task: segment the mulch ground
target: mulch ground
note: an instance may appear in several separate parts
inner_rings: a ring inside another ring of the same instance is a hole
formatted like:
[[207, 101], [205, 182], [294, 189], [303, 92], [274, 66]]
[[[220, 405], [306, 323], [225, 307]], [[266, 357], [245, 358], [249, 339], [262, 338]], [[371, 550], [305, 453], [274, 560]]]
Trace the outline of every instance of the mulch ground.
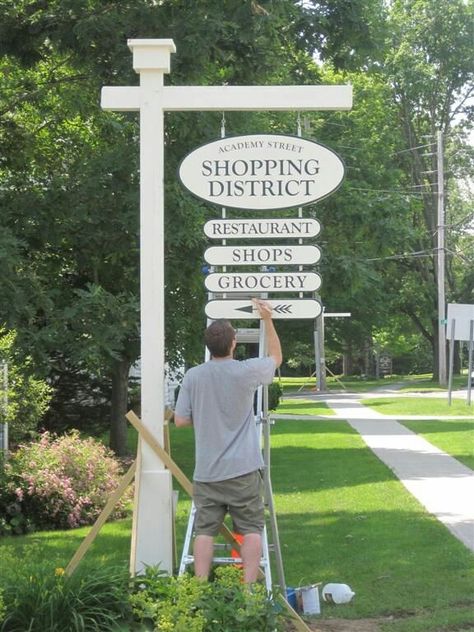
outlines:
[[[394, 619], [390, 618], [381, 618], [379, 619], [361, 619], [357, 620], [337, 619], [330, 619], [319, 621], [307, 622], [308, 627], [314, 632], [380, 632], [380, 624]], [[289, 628], [288, 632], [294, 630], [293, 626]]]

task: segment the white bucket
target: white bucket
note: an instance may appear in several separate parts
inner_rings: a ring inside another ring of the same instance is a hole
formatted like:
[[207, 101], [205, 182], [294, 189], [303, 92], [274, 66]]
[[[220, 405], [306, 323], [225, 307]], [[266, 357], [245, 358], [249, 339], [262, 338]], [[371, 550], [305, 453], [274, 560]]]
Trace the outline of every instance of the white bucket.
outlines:
[[303, 613], [309, 615], [320, 614], [320, 605], [318, 587], [315, 585], [300, 587], [299, 590], [301, 595], [302, 607]]
[[352, 598], [355, 594], [348, 585], [344, 584], [330, 583], [323, 586], [322, 595], [325, 602], [337, 604], [342, 604], [350, 602]]

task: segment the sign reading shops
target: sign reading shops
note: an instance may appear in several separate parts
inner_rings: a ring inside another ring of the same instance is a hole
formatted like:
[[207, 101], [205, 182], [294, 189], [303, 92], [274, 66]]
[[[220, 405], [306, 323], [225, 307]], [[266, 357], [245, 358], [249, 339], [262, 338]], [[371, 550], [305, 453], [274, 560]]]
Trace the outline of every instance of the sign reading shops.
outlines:
[[224, 207], [254, 210], [282, 209], [307, 205], [327, 196], [338, 188], [344, 178], [344, 166], [340, 157], [330, 149], [311, 140], [293, 136], [262, 134], [254, 134], [220, 139], [199, 147], [184, 158], [179, 169], [179, 176], [184, 186], [197, 197]]
[[207, 249], [204, 254], [205, 261], [213, 266], [228, 265], [241, 265], [250, 266], [273, 265], [305, 265], [317, 263], [320, 259], [321, 254], [318, 246], [308, 245], [293, 245], [277, 246], [270, 245], [266, 246], [214, 246]]

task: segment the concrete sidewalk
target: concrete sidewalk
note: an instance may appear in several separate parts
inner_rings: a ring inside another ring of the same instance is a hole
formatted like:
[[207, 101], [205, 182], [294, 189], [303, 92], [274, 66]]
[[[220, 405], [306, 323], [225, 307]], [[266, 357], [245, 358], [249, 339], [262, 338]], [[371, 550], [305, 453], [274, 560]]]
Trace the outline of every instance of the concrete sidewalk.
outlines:
[[[345, 394], [341, 397], [328, 394], [324, 397], [320, 396], [336, 414], [332, 419], [344, 419], [359, 433], [366, 444], [394, 473], [408, 490], [426, 509], [440, 520], [464, 545], [474, 552], [474, 474], [472, 470], [434, 446], [396, 421], [368, 408], [360, 403], [356, 394]], [[297, 416], [298, 418], [330, 420], [331, 417], [313, 416]], [[288, 418], [290, 415], [271, 415], [275, 418]], [[414, 415], [412, 419], [420, 419]]]

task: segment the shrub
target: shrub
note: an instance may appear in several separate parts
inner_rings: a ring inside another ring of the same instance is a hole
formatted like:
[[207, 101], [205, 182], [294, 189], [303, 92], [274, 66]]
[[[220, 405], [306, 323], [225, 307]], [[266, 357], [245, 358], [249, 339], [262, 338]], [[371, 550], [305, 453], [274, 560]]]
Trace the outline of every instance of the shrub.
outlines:
[[58, 568], [55, 572], [40, 570], [15, 573], [15, 581], [9, 581], [1, 590], [0, 594], [3, 598], [3, 610], [0, 609], [0, 632], [7, 632], [92, 632], [111, 631], [119, 622], [128, 618], [131, 614], [128, 602], [129, 577], [126, 569], [99, 569], [86, 575], [74, 574], [71, 578], [65, 577], [63, 568]]
[[234, 566], [216, 568], [214, 581], [209, 583], [188, 575], [177, 577], [167, 577], [155, 569], [148, 567], [145, 577], [135, 578], [137, 588], [130, 598], [133, 612], [140, 622], [153, 625], [154, 632], [225, 632], [236, 629], [240, 632], [270, 632], [282, 630], [284, 619], [282, 613], [268, 596], [264, 584], [255, 584], [250, 588], [242, 583], [241, 571]]
[[[18, 534], [38, 529], [65, 529], [93, 523], [105, 505], [108, 497], [117, 487], [120, 476], [120, 465], [111, 452], [100, 443], [91, 438], [81, 439], [76, 430], [59, 438], [45, 432], [37, 442], [21, 445], [4, 466], [0, 478], [0, 532]], [[124, 515], [130, 496], [130, 490], [117, 505], [113, 517], [118, 518]]]
[[283, 392], [281, 387], [278, 382], [274, 382], [268, 386], [268, 406], [269, 410], [275, 410], [278, 406]]
[[[21, 441], [27, 440], [34, 436], [44, 415], [47, 412], [52, 395], [52, 389], [45, 381], [33, 376], [33, 363], [30, 357], [20, 357], [19, 351], [15, 346], [16, 334], [13, 330], [8, 332], [0, 327], [0, 365], [5, 361], [8, 366], [8, 404], [5, 418], [1, 414], [0, 421], [7, 421], [9, 425], [9, 439], [11, 444], [16, 444]], [[3, 397], [2, 382], [0, 377], [0, 397]]]

